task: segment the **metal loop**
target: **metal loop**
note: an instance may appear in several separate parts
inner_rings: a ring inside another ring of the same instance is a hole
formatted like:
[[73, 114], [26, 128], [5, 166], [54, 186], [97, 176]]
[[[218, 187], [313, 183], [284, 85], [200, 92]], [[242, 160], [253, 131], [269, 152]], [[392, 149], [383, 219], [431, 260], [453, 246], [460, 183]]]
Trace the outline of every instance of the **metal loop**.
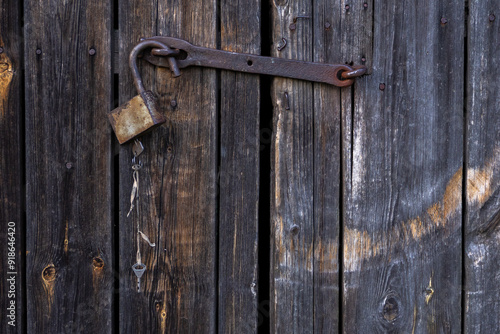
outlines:
[[367, 71], [367, 70], [366, 66], [360, 65], [359, 66], [355, 66], [351, 67], [355, 70], [351, 71], [345, 71], [341, 73], [341, 77], [344, 79], [349, 79], [357, 77], [364, 75]]
[[134, 171], [137, 170], [141, 169], [143, 165], [141, 161], [136, 162], [136, 158], [135, 155], [132, 159], [132, 168]]
[[[129, 65], [131, 69], [134, 80], [135, 85], [137, 89], [138, 93], [142, 95], [145, 91], [139, 71], [137, 64], [137, 60], [138, 54], [142, 51], [147, 48], [154, 47], [164, 49], [170, 49], [167, 45], [155, 40], [144, 40], [139, 43], [134, 47], [130, 53], [129, 58]], [[169, 56], [168, 60], [170, 68], [174, 74], [174, 76], [179, 76], [180, 72], [175, 58]]]
[[154, 48], [151, 50], [151, 54], [155, 56], [166, 57], [171, 57], [180, 55], [180, 50], [178, 49], [163, 48], [163, 49], [158, 48]]

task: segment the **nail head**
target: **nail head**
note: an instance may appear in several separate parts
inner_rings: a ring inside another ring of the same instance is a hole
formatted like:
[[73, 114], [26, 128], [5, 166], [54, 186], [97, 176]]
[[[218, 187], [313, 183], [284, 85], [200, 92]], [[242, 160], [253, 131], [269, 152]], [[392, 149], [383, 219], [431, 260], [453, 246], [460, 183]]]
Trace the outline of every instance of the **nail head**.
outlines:
[[495, 16], [494, 14], [490, 14], [489, 17], [489, 21], [492, 22], [494, 21], [496, 17]]
[[328, 29], [326, 30], [330, 29], [331, 25], [329, 22], [326, 22], [325, 25], [325, 29]]
[[442, 17], [440, 22], [444, 25], [448, 23], [448, 22], [447, 18], [443, 17]]
[[0, 54], [4, 52], [4, 49], [0, 47]]
[[350, 6], [349, 5], [345, 5], [345, 9], [348, 10], [349, 10]]
[[177, 101], [174, 99], [173, 98], [170, 102], [171, 107], [174, 108], [177, 106]]
[[36, 52], [37, 55], [39, 55], [43, 52], [42, 51], [41, 49], [37, 49]]
[[385, 83], [380, 83], [379, 88], [381, 91], [385, 90]]
[[96, 54], [96, 50], [93, 48], [92, 47], [89, 51], [89, 55], [93, 56], [94, 55]]
[[66, 164], [66, 168], [69, 169], [71, 169], [73, 166], [71, 162], [67, 162]]
[[296, 29], [296, 24], [295, 23], [291, 23], [289, 26], [289, 28], [292, 32], [293, 31]]
[[363, 6], [364, 8], [368, 8], [368, 3], [364, 3]]

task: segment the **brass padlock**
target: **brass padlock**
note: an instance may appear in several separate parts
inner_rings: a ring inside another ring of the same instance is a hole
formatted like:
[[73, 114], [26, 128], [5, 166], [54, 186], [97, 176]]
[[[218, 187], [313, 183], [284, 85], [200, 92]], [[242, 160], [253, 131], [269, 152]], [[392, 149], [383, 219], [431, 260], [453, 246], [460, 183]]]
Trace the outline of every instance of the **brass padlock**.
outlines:
[[[135, 46], [130, 54], [129, 63], [133, 76], [135, 85], [139, 94], [129, 101], [110, 112], [108, 116], [110, 122], [120, 144], [125, 143], [138, 136], [162, 124], [166, 121], [165, 117], [158, 111], [157, 106], [156, 99], [152, 91], [146, 91], [142, 82], [137, 65], [137, 58], [139, 53], [147, 48], [154, 47], [173, 52], [169, 47], [160, 42], [151, 40], [144, 40]], [[180, 75], [175, 58], [169, 56], [169, 62], [175, 77]]]

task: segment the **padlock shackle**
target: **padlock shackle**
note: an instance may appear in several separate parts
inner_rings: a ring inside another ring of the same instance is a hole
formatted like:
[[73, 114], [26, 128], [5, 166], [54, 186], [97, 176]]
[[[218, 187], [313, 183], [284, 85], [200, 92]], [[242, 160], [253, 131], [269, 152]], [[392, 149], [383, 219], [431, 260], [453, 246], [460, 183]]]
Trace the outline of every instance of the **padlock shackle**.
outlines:
[[[168, 46], [158, 41], [152, 40], [145, 40], [140, 42], [134, 47], [130, 53], [129, 58], [129, 65], [133, 75], [134, 83], [139, 94], [143, 95], [145, 91], [141, 76], [138, 69], [137, 60], [138, 56], [144, 49], [151, 48], [158, 48], [170, 50]], [[169, 57], [168, 59], [170, 67], [175, 77], [179, 76], [180, 72], [175, 58]]]

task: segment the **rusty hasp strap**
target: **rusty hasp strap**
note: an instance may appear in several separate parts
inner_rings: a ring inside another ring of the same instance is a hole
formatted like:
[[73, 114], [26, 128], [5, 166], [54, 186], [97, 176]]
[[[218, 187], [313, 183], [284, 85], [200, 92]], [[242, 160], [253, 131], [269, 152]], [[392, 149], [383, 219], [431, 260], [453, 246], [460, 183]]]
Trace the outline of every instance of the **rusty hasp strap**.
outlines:
[[231, 52], [195, 46], [184, 40], [171, 37], [157, 36], [147, 39], [163, 43], [169, 47], [164, 49], [155, 48], [149, 53], [144, 54], [145, 59], [156, 66], [167, 67], [173, 71], [177, 69], [172, 67], [172, 60], [175, 59], [178, 68], [185, 68], [189, 66], [198, 66], [215, 68], [249, 73], [269, 75], [326, 83], [340, 87], [345, 87], [353, 84], [355, 78], [366, 73], [366, 66], [352, 66], [340, 64], [332, 64], [301, 61]]

